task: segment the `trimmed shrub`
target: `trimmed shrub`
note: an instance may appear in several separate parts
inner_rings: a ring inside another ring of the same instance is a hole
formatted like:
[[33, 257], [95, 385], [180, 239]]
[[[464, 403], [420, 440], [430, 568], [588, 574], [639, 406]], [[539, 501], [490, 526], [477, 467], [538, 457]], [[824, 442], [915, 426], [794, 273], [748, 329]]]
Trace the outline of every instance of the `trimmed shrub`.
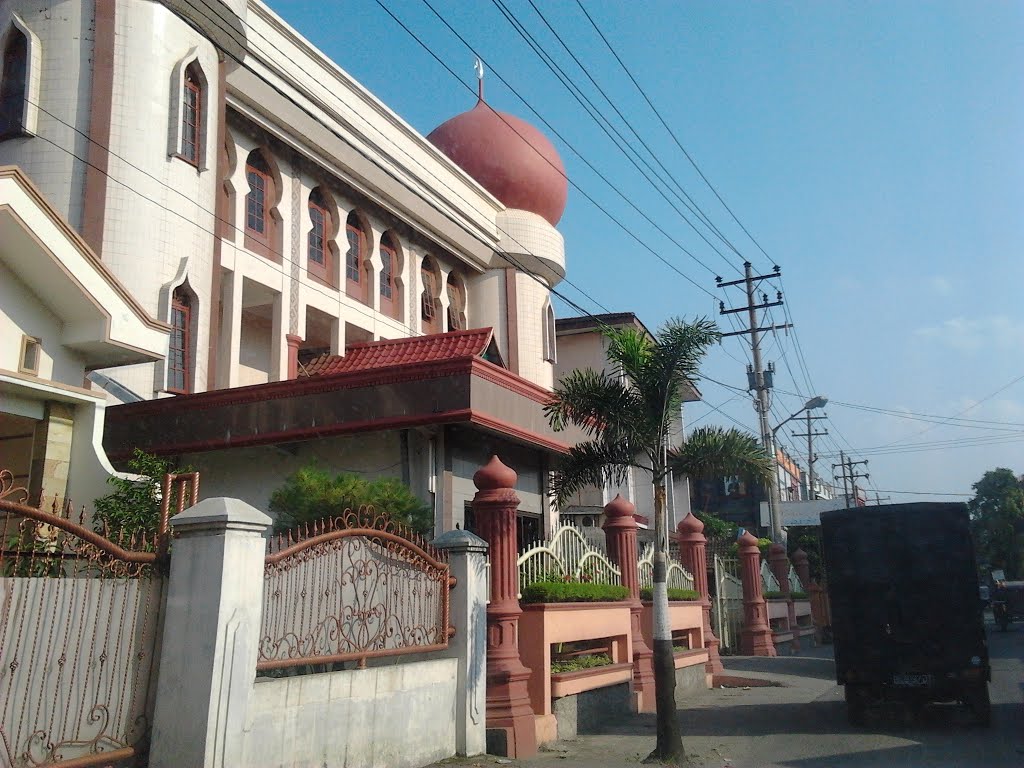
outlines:
[[[668, 588], [668, 601], [695, 601], [700, 599], [700, 594], [695, 590], [679, 588]], [[653, 600], [653, 589], [643, 588], [640, 593], [641, 599], [645, 601], [649, 601]]]
[[522, 589], [521, 602], [526, 603], [591, 602], [612, 602], [628, 599], [629, 595], [628, 589], [623, 586], [576, 582], [542, 582], [533, 583]]

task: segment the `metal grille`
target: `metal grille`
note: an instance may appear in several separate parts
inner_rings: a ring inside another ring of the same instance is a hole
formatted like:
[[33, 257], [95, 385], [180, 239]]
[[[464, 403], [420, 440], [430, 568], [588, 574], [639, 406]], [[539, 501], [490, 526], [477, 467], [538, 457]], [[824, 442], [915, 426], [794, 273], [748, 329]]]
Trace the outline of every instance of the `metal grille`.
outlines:
[[616, 585], [621, 584], [621, 571], [610, 561], [606, 555], [589, 543], [581, 530], [569, 523], [558, 528], [549, 540], [529, 547], [520, 554], [517, 561], [519, 572], [520, 589], [532, 583], [540, 581], [560, 581], [566, 579]]
[[760, 563], [760, 572], [763, 592], [781, 592], [781, 586], [778, 580], [771, 570], [767, 562], [763, 560]]
[[714, 598], [712, 602], [714, 627], [717, 636], [724, 651], [735, 653], [739, 651], [740, 635], [743, 625], [743, 594], [739, 560], [735, 558], [728, 558], [714, 555], [715, 589]]
[[[669, 553], [673, 560], [669, 563], [667, 575], [667, 588], [672, 589], [694, 589], [694, 577], [673, 559], [679, 556], [677, 546]], [[641, 589], [653, 589], [653, 568], [654, 544], [648, 544], [644, 549], [638, 561], [638, 574]]]
[[10, 471], [0, 472], [0, 607], [0, 764], [17, 768], [69, 763], [76, 766], [134, 764], [143, 759], [148, 744], [159, 617], [164, 595], [165, 524], [155, 536], [102, 535], [85, 527], [84, 510], [72, 521], [72, 504], [53, 501], [48, 510], [27, 505], [28, 492], [14, 486]]
[[257, 670], [264, 670], [356, 660], [363, 667], [369, 658], [445, 649], [454, 632], [449, 619], [450, 589], [453, 585], [445, 555], [371, 508], [362, 508], [270, 540], [265, 560], [264, 603]]

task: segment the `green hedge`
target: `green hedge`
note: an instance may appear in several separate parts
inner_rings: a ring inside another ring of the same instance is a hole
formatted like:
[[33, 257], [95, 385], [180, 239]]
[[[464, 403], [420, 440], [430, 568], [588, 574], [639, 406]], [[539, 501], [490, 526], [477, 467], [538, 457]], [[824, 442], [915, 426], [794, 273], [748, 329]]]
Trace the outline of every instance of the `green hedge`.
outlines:
[[[677, 588], [668, 588], [668, 601], [695, 601], [700, 599], [700, 595], [696, 590]], [[641, 599], [645, 601], [651, 601], [653, 598], [653, 589], [645, 588], [641, 590]]]
[[[776, 591], [765, 591], [763, 595], [765, 599], [781, 599], [785, 597], [784, 593], [781, 591]], [[795, 600], [800, 600], [807, 599], [808, 596], [806, 592], [800, 591], [791, 591], [791, 598]]]
[[791, 597], [795, 600], [804, 600], [808, 598], [808, 593], [803, 591], [795, 590], [791, 592]]
[[591, 602], [600, 602], [619, 601], [627, 599], [629, 595], [628, 590], [623, 586], [590, 583], [572, 582], [535, 582], [522, 589], [521, 603]]

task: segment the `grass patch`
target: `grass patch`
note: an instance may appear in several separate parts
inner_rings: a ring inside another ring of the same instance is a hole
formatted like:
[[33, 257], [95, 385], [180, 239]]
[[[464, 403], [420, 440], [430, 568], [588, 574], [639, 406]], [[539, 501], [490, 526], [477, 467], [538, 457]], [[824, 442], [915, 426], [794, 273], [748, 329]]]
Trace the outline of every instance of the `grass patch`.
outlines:
[[552, 674], [558, 673], [579, 671], [586, 669], [597, 668], [610, 665], [613, 663], [611, 658], [606, 654], [596, 654], [598, 655], [581, 656], [570, 659], [556, 661], [552, 661], [550, 669]]

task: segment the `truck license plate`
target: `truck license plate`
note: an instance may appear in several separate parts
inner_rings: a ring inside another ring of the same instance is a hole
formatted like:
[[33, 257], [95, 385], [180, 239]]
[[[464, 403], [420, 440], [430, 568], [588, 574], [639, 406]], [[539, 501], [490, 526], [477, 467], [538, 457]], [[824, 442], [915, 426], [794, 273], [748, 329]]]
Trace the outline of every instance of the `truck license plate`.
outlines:
[[922, 687], [930, 685], [932, 681], [932, 675], [928, 674], [895, 674], [893, 680], [893, 685], [903, 687]]

